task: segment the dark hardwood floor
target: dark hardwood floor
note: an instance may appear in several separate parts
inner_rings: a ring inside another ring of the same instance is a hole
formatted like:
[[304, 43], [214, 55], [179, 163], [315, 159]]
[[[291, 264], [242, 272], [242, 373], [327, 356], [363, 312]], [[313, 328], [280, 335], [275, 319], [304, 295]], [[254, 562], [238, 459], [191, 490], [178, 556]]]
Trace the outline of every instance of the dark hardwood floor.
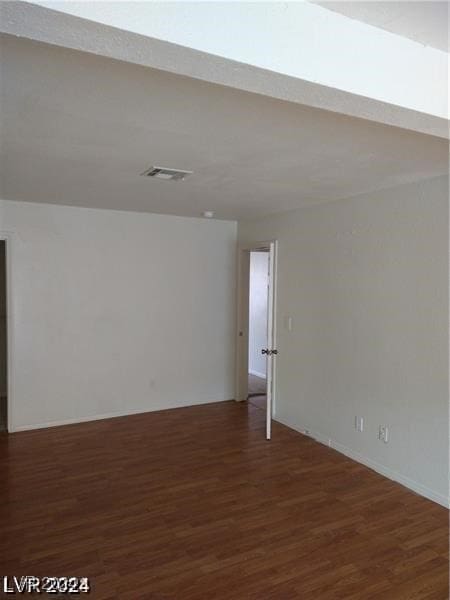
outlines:
[[271, 443], [264, 440], [264, 411], [246, 403], [228, 402], [0, 436], [0, 575], [89, 576], [92, 588], [91, 599], [212, 600], [409, 599], [448, 600], [448, 511], [328, 448], [276, 423]]

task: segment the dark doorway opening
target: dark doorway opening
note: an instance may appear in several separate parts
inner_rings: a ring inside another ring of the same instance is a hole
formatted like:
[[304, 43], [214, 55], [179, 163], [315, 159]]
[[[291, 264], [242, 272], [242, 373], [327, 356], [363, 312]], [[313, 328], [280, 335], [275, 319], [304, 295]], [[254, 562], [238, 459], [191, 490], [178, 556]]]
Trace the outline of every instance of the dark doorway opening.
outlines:
[[7, 405], [8, 401], [7, 394], [8, 387], [7, 376], [7, 309], [6, 254], [6, 241], [0, 239], [0, 431], [7, 431]]

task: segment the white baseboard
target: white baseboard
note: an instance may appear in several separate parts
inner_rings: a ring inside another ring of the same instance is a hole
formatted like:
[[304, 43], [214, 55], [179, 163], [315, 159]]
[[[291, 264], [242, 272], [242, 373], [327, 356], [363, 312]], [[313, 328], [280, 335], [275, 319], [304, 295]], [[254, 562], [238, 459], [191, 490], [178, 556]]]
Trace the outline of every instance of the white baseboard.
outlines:
[[18, 427], [14, 426], [9, 428], [8, 433], [13, 433], [48, 428], [87, 422], [107, 419], [161, 411], [164, 410], [170, 410], [178, 408], [184, 408], [192, 406], [199, 406], [212, 403], [229, 401], [232, 399], [221, 400], [200, 402], [192, 405], [177, 405], [153, 408], [151, 409], [135, 409], [88, 416], [41, 423], [19, 426]]
[[265, 379], [266, 379], [266, 373], [261, 373], [257, 371], [251, 370], [249, 368], [249, 374], [251, 374], [258, 377]]
[[427, 487], [365, 456], [326, 436], [318, 432], [297, 426], [278, 416], [274, 416], [274, 420], [319, 442], [330, 447], [352, 459], [368, 467], [382, 475], [404, 486], [420, 495], [441, 505], [448, 509], [450, 506], [450, 497], [446, 496]]
[[59, 420], [21, 426], [10, 428], [9, 433], [40, 429], [61, 426], [93, 421], [107, 419], [124, 416], [127, 416], [135, 414], [140, 414], [153, 411], [139, 409], [137, 410], [108, 413], [97, 415]]

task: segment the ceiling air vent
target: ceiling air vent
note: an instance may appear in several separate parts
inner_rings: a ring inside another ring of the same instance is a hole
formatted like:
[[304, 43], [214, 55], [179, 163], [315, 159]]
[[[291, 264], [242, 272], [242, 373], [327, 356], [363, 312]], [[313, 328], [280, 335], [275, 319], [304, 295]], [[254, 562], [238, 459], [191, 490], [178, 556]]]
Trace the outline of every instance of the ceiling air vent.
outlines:
[[159, 179], [166, 180], [181, 181], [185, 179], [188, 175], [192, 174], [192, 171], [183, 170], [161, 167], [153, 166], [147, 170], [143, 173], [141, 175], [149, 177], [153, 177]]

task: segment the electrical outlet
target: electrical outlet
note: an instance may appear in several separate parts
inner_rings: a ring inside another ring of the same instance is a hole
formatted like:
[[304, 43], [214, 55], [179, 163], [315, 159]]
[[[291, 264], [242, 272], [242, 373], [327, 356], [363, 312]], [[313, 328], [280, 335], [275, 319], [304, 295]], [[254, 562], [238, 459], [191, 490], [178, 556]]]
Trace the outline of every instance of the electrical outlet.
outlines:
[[363, 432], [364, 428], [364, 418], [359, 416], [355, 416], [355, 429], [359, 432]]
[[388, 443], [389, 441], [389, 427], [385, 425], [380, 425], [379, 427], [378, 434], [378, 438], [379, 440], [385, 442], [383, 443]]

